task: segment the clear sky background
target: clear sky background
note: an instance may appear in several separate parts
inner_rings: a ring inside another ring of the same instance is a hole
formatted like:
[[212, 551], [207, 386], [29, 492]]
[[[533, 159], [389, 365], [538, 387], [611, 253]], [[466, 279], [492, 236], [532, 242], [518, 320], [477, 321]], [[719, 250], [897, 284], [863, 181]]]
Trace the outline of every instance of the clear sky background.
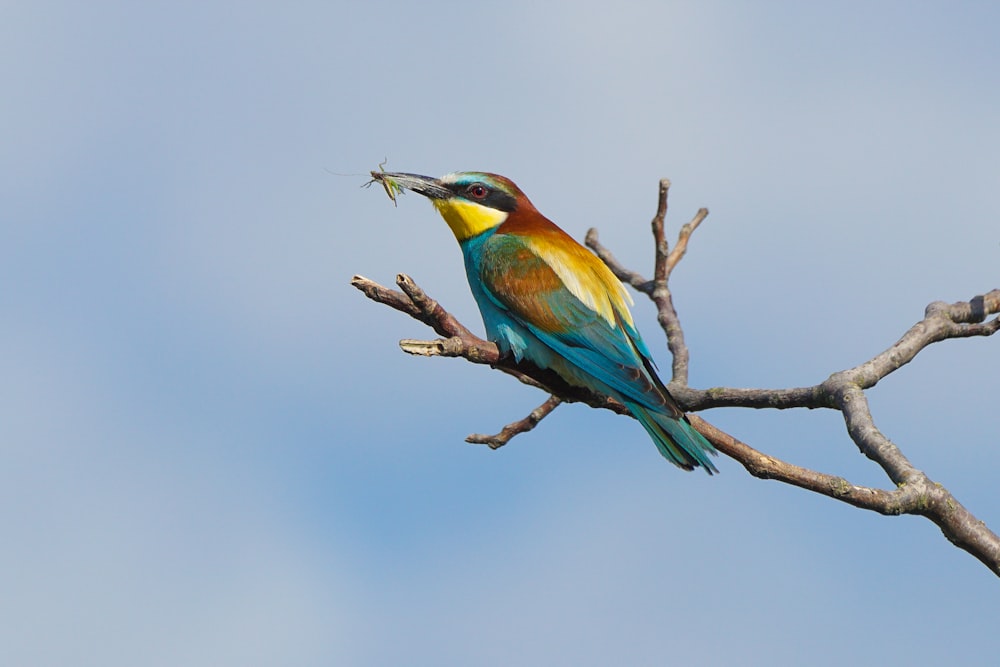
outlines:
[[[564, 405], [536, 430], [497, 452], [463, 443], [468, 432], [495, 432], [545, 399], [541, 393], [461, 360], [407, 358], [396, 341], [431, 334], [420, 324], [363, 298], [348, 282], [355, 272], [389, 284], [406, 271], [474, 330], [482, 330], [454, 239], [425, 200], [408, 194], [395, 209], [379, 188], [359, 188], [384, 157], [389, 169], [430, 174], [475, 169], [508, 174], [548, 216], [579, 239], [592, 225], [624, 263], [649, 274], [652, 253], [648, 230], [659, 177], [672, 178], [670, 234], [702, 205], [712, 210], [672, 282], [692, 353], [693, 386], [800, 386], [864, 361], [894, 342], [933, 300], [961, 301], [1000, 285], [1000, 9], [991, 2], [570, 2], [428, 3], [7, 3], [0, 12], [0, 585], [0, 663], [7, 665], [545, 665], [989, 664], [1000, 650], [1000, 581], [923, 519], [881, 517], [749, 475], [725, 458], [718, 477], [684, 473], [663, 461], [636, 422], [602, 411]], [[991, 526], [998, 528], [1000, 339], [937, 344], [869, 393], [877, 424], [911, 459]], [[717, 410], [703, 416], [764, 451], [865, 484], [888, 484], [847, 438], [838, 413]], [[637, 298], [636, 317], [662, 369], [670, 363], [650, 305]]]

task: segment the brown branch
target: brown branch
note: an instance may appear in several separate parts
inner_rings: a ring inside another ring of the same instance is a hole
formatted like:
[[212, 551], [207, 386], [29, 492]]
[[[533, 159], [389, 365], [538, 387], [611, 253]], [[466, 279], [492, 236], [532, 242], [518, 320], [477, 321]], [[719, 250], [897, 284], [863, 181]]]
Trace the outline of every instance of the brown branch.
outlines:
[[430, 341], [407, 339], [400, 340], [400, 348], [409, 354], [421, 356], [461, 357], [478, 364], [486, 364], [515, 377], [521, 382], [559, 396], [563, 402], [581, 402], [596, 408], [608, 409], [619, 414], [629, 414], [627, 408], [617, 400], [568, 383], [551, 370], [541, 369], [526, 360], [517, 361], [511, 357], [502, 355], [496, 345], [473, 334], [452, 315], [431, 298], [407, 275], [399, 274], [396, 281], [405, 291], [396, 291], [361, 276], [354, 276], [350, 283], [371, 299], [407, 314], [429, 326], [445, 338]]
[[880, 466], [891, 480], [898, 485], [916, 482], [922, 475], [903, 454], [899, 448], [877, 428], [869, 408], [867, 398], [860, 387], [849, 382], [842, 382], [836, 388], [839, 407], [843, 414], [848, 433], [863, 454]]
[[718, 450], [736, 460], [754, 477], [779, 481], [847, 503], [856, 507], [888, 515], [910, 514], [924, 516], [937, 525], [951, 542], [980, 560], [996, 575], [1000, 575], [1000, 539], [955, 499], [951, 493], [921, 472], [915, 470], [908, 481], [900, 484], [893, 491], [855, 485], [840, 477], [818, 472], [788, 463], [758, 451], [695, 415], [689, 415], [689, 420]]
[[897, 514], [901, 512], [897, 492], [854, 485], [840, 477], [818, 472], [788, 463], [759, 451], [717, 428], [697, 415], [688, 415], [689, 420], [719, 451], [736, 460], [752, 475], [761, 479], [777, 480], [863, 508], [886, 514]]
[[354, 275], [350, 284], [361, 291], [370, 299], [389, 306], [414, 318], [421, 319], [420, 309], [405, 294], [387, 288], [369, 279], [359, 275]]
[[668, 347], [672, 356], [672, 386], [687, 386], [689, 370], [689, 355], [679, 317], [674, 307], [668, 283], [670, 275], [686, 252], [691, 235], [708, 215], [707, 208], [700, 208], [692, 220], [681, 227], [674, 248], [670, 249], [665, 239], [665, 218], [668, 208], [668, 196], [671, 183], [668, 179], [660, 179], [657, 209], [651, 222], [655, 251], [653, 280], [648, 280], [637, 272], [625, 268], [599, 240], [597, 229], [591, 228], [586, 234], [585, 243], [612, 271], [622, 281], [650, 297], [656, 306], [658, 320], [666, 335]]
[[[670, 182], [661, 180], [658, 205], [652, 224], [656, 254], [653, 281], [621, 265], [599, 241], [596, 229], [588, 230], [585, 242], [620, 279], [652, 299], [673, 356], [673, 379], [669, 388], [682, 407], [692, 411], [724, 406], [759, 408], [830, 408], [842, 412], [848, 434], [859, 450], [881, 467], [896, 487], [889, 490], [854, 485], [842, 478], [791, 464], [756, 450], [693, 414], [690, 422], [721, 451], [737, 461], [754, 477], [779, 481], [885, 515], [910, 514], [923, 516], [935, 523], [952, 543], [972, 554], [1000, 576], [1000, 539], [943, 488], [917, 469], [875, 425], [864, 391], [914, 359], [927, 346], [946, 339], [994, 335], [1000, 328], [1000, 290], [994, 290], [965, 302], [929, 304], [923, 317], [886, 350], [854, 368], [834, 373], [817, 385], [788, 389], [688, 388], [688, 352], [667, 281], [686, 252], [691, 235], [708, 214], [703, 208], [681, 229], [671, 250], [663, 233]], [[399, 346], [411, 355], [460, 357], [492, 366], [552, 395], [525, 418], [509, 424], [497, 435], [472, 434], [467, 441], [487, 444], [496, 450], [518, 434], [529, 431], [563, 401], [576, 401], [628, 415], [628, 410], [619, 401], [568, 384], [553, 372], [502, 355], [495, 344], [476, 336], [402, 273], [396, 280], [400, 293], [356, 275], [351, 283], [372, 299], [407, 314], [433, 328], [443, 338], [431, 341], [403, 340]]]
[[398, 274], [396, 281], [404, 292], [397, 292], [359, 275], [353, 276], [351, 283], [369, 298], [389, 306], [422, 322], [447, 339], [421, 346], [419, 341], [405, 340], [400, 342], [401, 348], [408, 353], [426, 356], [461, 356], [475, 363], [495, 365], [500, 359], [500, 353], [495, 344], [476, 336], [421, 289], [408, 275]]
[[669, 258], [669, 246], [665, 239], [665, 219], [668, 208], [668, 197], [671, 184], [669, 179], [664, 178], [659, 181], [657, 210], [651, 222], [651, 227], [654, 239], [654, 285], [665, 284], [670, 275]]
[[[825, 382], [813, 387], [782, 390], [748, 389], [714, 389], [700, 391], [681, 386], [670, 387], [682, 406], [704, 408], [703, 403], [763, 408], [834, 407], [844, 412], [848, 432], [861, 451], [881, 466], [898, 487], [890, 491], [851, 484], [842, 478], [793, 465], [757, 450], [714, 427], [694, 414], [689, 419], [718, 449], [738, 462], [752, 475], [793, 485], [862, 508], [888, 515], [913, 514], [924, 516], [936, 524], [951, 542], [975, 556], [1000, 576], [1000, 539], [944, 489], [914, 467], [874, 425], [860, 379], [874, 384], [879, 373], [887, 374], [909, 361], [923, 347], [939, 340], [970, 335], [988, 335], [1000, 328], [996, 318], [983, 325], [984, 317], [1000, 312], [1000, 289], [966, 302], [929, 305], [927, 317], [908, 331], [892, 348], [854, 369], [833, 374]], [[425, 322], [440, 333], [457, 332], [447, 338], [434, 341], [401, 340], [401, 348], [414, 355], [463, 357], [476, 363], [487, 363], [524, 381], [553, 395], [529, 416], [511, 424], [494, 436], [473, 435], [468, 439], [498, 448], [520, 433], [527, 432], [562, 401], [578, 401], [631, 416], [625, 407], [615, 400], [567, 384], [552, 373], [527, 363], [501, 358], [495, 344], [475, 336], [403, 274], [396, 281], [407, 290], [400, 293], [358, 276], [351, 283], [371, 298]]]
[[762, 409], [781, 409], [835, 407], [820, 388], [820, 385], [783, 389], [768, 389], [715, 387], [703, 390], [677, 385], [671, 383], [668, 387], [673, 396], [684, 409], [690, 411], [697, 411], [721, 407], [740, 407]]
[[692, 233], [693, 233], [709, 213], [707, 208], [700, 208], [692, 220], [681, 227], [678, 236], [678, 240], [673, 249], [667, 257], [665, 262], [666, 266], [665, 272], [668, 279], [677, 264], [683, 257], [686, 253], [688, 242]]
[[845, 389], [853, 387], [865, 389], [875, 386], [880, 380], [913, 360], [919, 352], [936, 342], [973, 336], [989, 336], [1000, 330], [1000, 317], [985, 321], [988, 316], [1000, 313], [1000, 288], [961, 303], [949, 304], [934, 302], [927, 307], [925, 317], [914, 325], [894, 344], [871, 359], [853, 368], [835, 373], [817, 385], [788, 389], [756, 389], [719, 387], [702, 390], [670, 385], [671, 393], [687, 410], [702, 410], [716, 407], [783, 408], [829, 408], [841, 410], [843, 406], [840, 396]]
[[511, 423], [506, 426], [497, 435], [470, 434], [465, 441], [473, 444], [485, 444], [495, 450], [505, 445], [515, 436], [533, 430], [538, 423], [552, 412], [563, 401], [557, 396], [551, 395], [547, 400], [536, 408], [524, 418]]

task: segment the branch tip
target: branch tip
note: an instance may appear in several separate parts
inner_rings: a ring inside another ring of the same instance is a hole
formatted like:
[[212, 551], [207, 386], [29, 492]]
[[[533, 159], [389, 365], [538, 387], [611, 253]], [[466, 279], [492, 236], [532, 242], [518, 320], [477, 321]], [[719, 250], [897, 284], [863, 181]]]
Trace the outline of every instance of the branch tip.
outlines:
[[515, 436], [533, 430], [538, 423], [552, 412], [563, 401], [557, 395], [551, 395], [545, 402], [536, 408], [524, 418], [507, 425], [496, 435], [472, 434], [466, 438], [466, 442], [473, 444], [485, 444], [495, 451], [506, 444]]

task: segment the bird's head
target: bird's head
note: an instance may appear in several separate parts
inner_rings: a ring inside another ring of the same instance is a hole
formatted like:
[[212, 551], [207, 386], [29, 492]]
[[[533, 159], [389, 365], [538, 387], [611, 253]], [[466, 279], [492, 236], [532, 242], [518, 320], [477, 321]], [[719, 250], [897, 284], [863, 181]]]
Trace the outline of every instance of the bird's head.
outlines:
[[534, 207], [524, 194], [511, 180], [499, 175], [481, 172], [459, 172], [446, 175], [439, 179], [407, 173], [372, 172], [373, 177], [390, 187], [407, 189], [428, 197], [450, 227], [459, 242], [474, 237], [503, 223], [512, 213], [534, 211]]

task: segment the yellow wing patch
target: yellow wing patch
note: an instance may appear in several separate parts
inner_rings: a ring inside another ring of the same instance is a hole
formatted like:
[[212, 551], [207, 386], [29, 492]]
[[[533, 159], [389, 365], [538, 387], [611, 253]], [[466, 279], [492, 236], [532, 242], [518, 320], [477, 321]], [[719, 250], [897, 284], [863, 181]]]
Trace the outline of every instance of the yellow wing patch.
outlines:
[[618, 327], [616, 312], [622, 321], [633, 327], [634, 323], [629, 308], [633, 301], [623, 285], [604, 263], [592, 253], [574, 241], [570, 244], [558, 237], [550, 239], [545, 235], [534, 235], [524, 238], [532, 251], [550, 267], [573, 295], [604, 319], [614, 328]]

